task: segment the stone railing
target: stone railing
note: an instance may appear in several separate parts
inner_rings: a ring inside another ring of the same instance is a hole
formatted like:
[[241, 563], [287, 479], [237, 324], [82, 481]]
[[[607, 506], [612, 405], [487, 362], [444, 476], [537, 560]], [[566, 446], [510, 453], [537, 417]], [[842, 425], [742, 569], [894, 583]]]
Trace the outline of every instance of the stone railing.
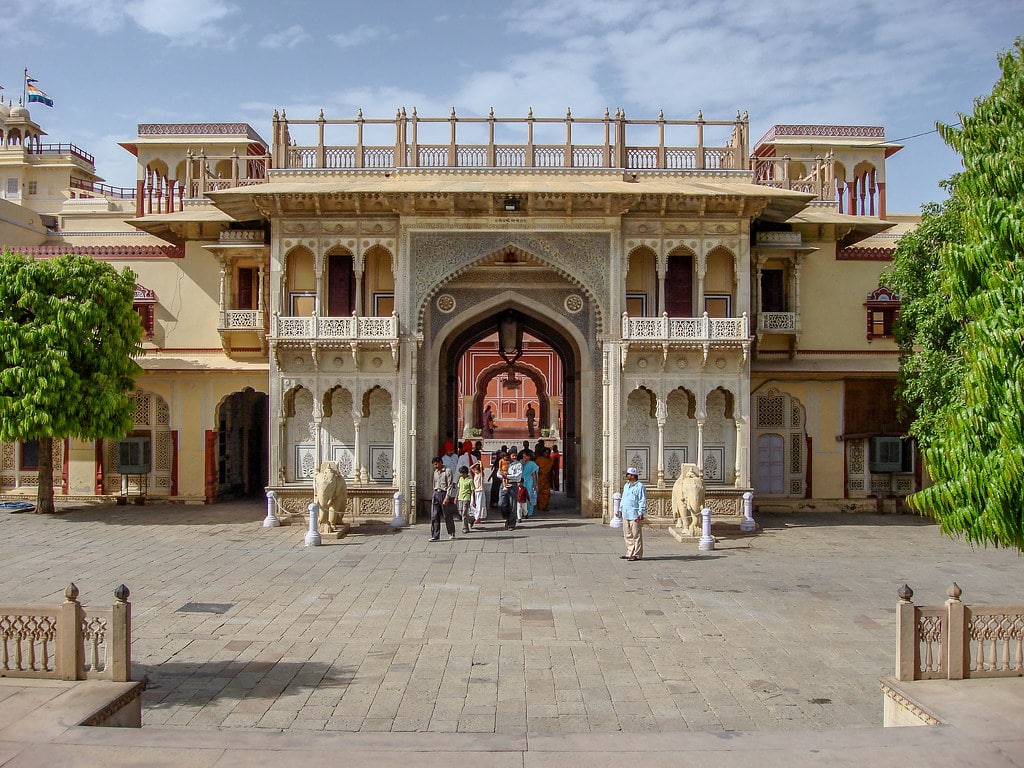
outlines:
[[660, 317], [630, 317], [624, 312], [622, 319], [622, 340], [633, 341], [673, 342], [678, 341], [706, 342], [711, 341], [746, 341], [749, 337], [749, 323], [746, 313], [737, 318], [709, 318], [706, 312], [700, 318], [675, 318], [664, 314]]
[[819, 200], [834, 201], [836, 197], [835, 182], [835, 160], [831, 151], [824, 156], [810, 157], [751, 157], [751, 164], [755, 183], [762, 185], [812, 194]]
[[248, 330], [261, 331], [264, 329], [263, 312], [258, 310], [224, 310], [220, 312], [219, 330]]
[[[564, 117], [537, 117], [530, 111], [523, 117], [473, 116], [457, 116], [454, 107], [448, 116], [420, 117], [414, 108], [408, 115], [403, 107], [391, 118], [364, 118], [361, 111], [351, 119], [326, 119], [322, 112], [316, 119], [290, 119], [282, 112], [273, 116], [272, 168], [290, 170], [425, 168], [540, 168], [551, 169], [592, 168], [644, 170], [724, 170], [749, 171], [749, 122], [745, 113], [730, 120], [705, 120], [700, 112], [695, 120], [671, 120], [661, 114], [655, 119], [627, 119], [622, 110], [591, 118], [574, 116], [569, 109]], [[395, 135], [394, 143], [366, 142], [370, 135], [377, 137], [383, 134]], [[651, 137], [646, 145], [631, 143], [626, 136]], [[298, 141], [291, 135], [293, 130], [310, 139]], [[714, 133], [717, 147], [706, 144]], [[537, 132], [545, 135], [545, 141], [537, 141]], [[496, 134], [506, 139], [497, 142]]]
[[914, 592], [905, 584], [898, 590], [896, 679], [902, 681], [937, 679], [953, 680], [988, 677], [1024, 677], [1024, 606], [966, 605], [960, 599], [962, 591], [954, 582], [947, 591], [948, 599], [943, 606], [916, 606], [911, 601]]
[[270, 335], [277, 340], [301, 340], [324, 339], [353, 340], [390, 340], [398, 338], [399, 324], [397, 314], [386, 317], [366, 317], [353, 315], [349, 317], [325, 317], [317, 315], [302, 317], [274, 316]]
[[797, 332], [797, 314], [792, 312], [760, 312], [757, 316], [757, 328], [758, 332], [793, 333]]
[[129, 682], [131, 673], [131, 605], [128, 601], [129, 591], [123, 584], [114, 592], [116, 602], [108, 609], [97, 609], [83, 606], [77, 601], [79, 590], [71, 583], [65, 591], [66, 602], [57, 607], [25, 606], [0, 606], [0, 677], [72, 680], [100, 679], [122, 682]]

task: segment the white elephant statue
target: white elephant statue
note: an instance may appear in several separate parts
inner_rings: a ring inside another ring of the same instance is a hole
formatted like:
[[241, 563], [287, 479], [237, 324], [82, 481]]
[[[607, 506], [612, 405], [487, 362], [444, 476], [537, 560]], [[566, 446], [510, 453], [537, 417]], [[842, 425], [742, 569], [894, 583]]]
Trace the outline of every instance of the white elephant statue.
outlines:
[[686, 536], [693, 537], [700, 535], [702, 526], [701, 511], [704, 506], [704, 484], [702, 474], [696, 464], [687, 463], [681, 466], [680, 474], [673, 485], [672, 494], [672, 504], [673, 514], [676, 519], [676, 527], [682, 529]]
[[337, 531], [343, 520], [347, 501], [347, 486], [336, 461], [325, 461], [320, 466], [314, 478], [314, 500], [319, 507], [319, 524], [322, 532], [333, 533]]

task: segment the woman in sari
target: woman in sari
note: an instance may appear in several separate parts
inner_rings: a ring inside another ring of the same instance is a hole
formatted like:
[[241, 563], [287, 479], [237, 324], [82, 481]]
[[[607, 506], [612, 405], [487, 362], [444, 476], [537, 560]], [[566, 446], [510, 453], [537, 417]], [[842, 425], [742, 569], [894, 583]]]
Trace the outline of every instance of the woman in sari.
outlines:
[[551, 472], [553, 465], [553, 461], [550, 455], [550, 449], [544, 448], [534, 460], [539, 468], [538, 477], [537, 508], [541, 511], [547, 511], [550, 502], [551, 490]]
[[529, 496], [527, 517], [532, 516], [537, 506], [538, 478], [539, 467], [535, 460], [532, 451], [524, 451], [522, 475], [522, 484], [526, 489]]

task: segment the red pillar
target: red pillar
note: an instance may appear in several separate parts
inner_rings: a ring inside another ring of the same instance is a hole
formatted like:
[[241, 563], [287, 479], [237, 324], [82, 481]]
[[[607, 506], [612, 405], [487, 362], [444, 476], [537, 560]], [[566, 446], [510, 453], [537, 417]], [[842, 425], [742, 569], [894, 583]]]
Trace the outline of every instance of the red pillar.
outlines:
[[849, 215], [856, 215], [856, 192], [855, 181], [852, 180], [847, 182], [847, 193], [848, 197], [847, 202], [847, 209], [846, 213]]
[[172, 430], [170, 434], [172, 446], [171, 487], [171, 496], [178, 496], [178, 430]]
[[205, 503], [209, 504], [214, 502], [216, 496], [217, 480], [216, 448], [217, 444], [217, 430], [206, 430], [205, 435]]
[[104, 482], [105, 484], [103, 455], [104, 453], [104, 439], [98, 439], [95, 444], [95, 470], [94, 491], [95, 495], [103, 495], [105, 491]]
[[878, 190], [878, 214], [879, 218], [884, 219], [886, 218], [886, 207], [885, 186], [885, 182], [880, 182], [877, 184]]

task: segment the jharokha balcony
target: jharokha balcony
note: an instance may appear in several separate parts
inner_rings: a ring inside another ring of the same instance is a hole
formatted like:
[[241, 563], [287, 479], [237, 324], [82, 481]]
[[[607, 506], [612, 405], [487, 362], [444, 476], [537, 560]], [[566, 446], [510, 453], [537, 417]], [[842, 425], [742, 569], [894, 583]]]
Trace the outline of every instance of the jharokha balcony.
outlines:
[[276, 314], [272, 317], [270, 338], [271, 346], [276, 349], [289, 348], [312, 349], [314, 356], [325, 350], [349, 349], [358, 366], [358, 352], [371, 350], [390, 349], [394, 364], [398, 363], [399, 321], [397, 314], [389, 316], [322, 316], [315, 314], [308, 316], [281, 316]]
[[630, 347], [642, 347], [661, 348], [665, 357], [671, 349], [701, 349], [705, 364], [711, 348], [737, 348], [743, 351], [744, 356], [748, 355], [750, 343], [750, 323], [746, 313], [734, 318], [712, 318], [705, 312], [701, 318], [671, 317], [664, 313], [661, 317], [632, 317], [623, 312], [622, 321], [623, 357]]

